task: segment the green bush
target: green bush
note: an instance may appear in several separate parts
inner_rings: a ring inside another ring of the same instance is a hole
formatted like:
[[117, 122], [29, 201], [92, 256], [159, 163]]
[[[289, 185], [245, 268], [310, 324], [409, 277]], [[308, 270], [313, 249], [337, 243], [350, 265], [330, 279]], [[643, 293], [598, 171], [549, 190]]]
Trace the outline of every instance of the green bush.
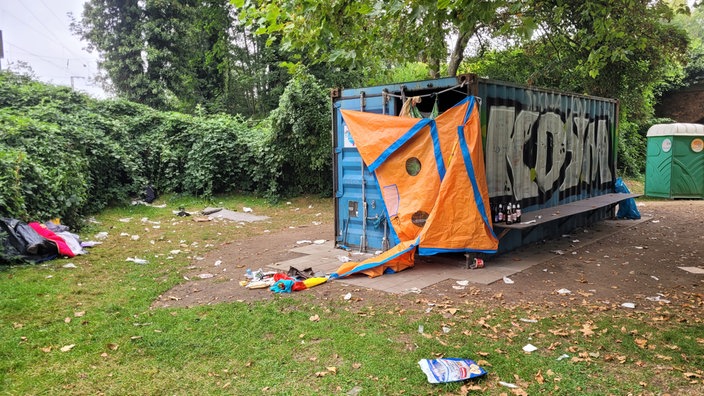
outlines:
[[206, 197], [229, 192], [253, 192], [275, 199], [283, 195], [310, 193], [330, 194], [332, 190], [330, 115], [328, 94], [311, 75], [300, 73], [294, 78], [281, 98], [279, 109], [263, 122], [256, 122], [229, 115], [194, 116], [173, 112], [164, 112], [123, 100], [96, 100], [62, 87], [54, 87], [3, 71], [0, 75], [0, 216], [43, 221], [57, 216], [72, 227], [80, 226], [81, 219], [106, 207], [138, 196], [149, 183], [161, 192], [183, 193]]
[[289, 83], [280, 99], [279, 107], [271, 113], [272, 131], [271, 147], [281, 157], [277, 175], [278, 193], [286, 195], [297, 195], [305, 192], [332, 195], [332, 167], [330, 101], [329, 95], [314, 77], [304, 71], [299, 71]]

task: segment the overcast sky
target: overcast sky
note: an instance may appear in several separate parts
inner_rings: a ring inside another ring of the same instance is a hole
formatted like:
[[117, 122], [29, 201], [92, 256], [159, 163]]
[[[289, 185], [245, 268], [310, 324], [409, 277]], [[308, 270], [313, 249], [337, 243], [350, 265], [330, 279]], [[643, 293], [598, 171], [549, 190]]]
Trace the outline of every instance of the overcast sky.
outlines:
[[78, 19], [82, 11], [84, 0], [0, 0], [0, 25], [4, 46], [4, 58], [0, 60], [1, 70], [14, 69], [21, 60], [29, 64], [39, 80], [58, 85], [73, 86], [77, 90], [89, 93], [97, 97], [106, 97], [99, 87], [93, 86], [89, 79], [97, 74], [97, 54], [83, 50], [86, 45], [71, 33], [69, 26], [71, 21], [67, 14], [71, 11]]

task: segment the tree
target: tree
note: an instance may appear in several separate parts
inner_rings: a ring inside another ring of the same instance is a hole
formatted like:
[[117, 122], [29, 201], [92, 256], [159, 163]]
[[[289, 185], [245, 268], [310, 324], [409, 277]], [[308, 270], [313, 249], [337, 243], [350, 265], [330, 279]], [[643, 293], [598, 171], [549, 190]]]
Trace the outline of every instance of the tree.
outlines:
[[[437, 77], [449, 54], [448, 75], [455, 75], [469, 41], [481, 29], [498, 30], [513, 25], [514, 31], [529, 35], [532, 24], [529, 18], [520, 18], [522, 2], [514, 0], [493, 0], [489, 1], [455, 0], [434, 1], [428, 0], [362, 0], [358, 1], [336, 0], [329, 1], [311, 0], [271, 0], [260, 2], [245, 0], [232, 0], [233, 4], [242, 9], [241, 17], [260, 34], [268, 34], [270, 42], [280, 37], [282, 48], [302, 53], [314, 62], [335, 64], [343, 67], [366, 68], [381, 64], [401, 64], [416, 60], [429, 64], [431, 76]], [[454, 37], [452, 46], [448, 48], [447, 37]]]
[[279, 52], [276, 46], [265, 47], [267, 37], [253, 35], [250, 29], [238, 23], [236, 11], [226, 2], [218, 0], [145, 0], [90, 0], [85, 4], [82, 16], [72, 24], [73, 31], [88, 43], [88, 48], [101, 54], [100, 64], [116, 93], [121, 97], [160, 109], [177, 110], [191, 113], [196, 111], [238, 113], [263, 117], [274, 108], [289, 76], [279, 65]]

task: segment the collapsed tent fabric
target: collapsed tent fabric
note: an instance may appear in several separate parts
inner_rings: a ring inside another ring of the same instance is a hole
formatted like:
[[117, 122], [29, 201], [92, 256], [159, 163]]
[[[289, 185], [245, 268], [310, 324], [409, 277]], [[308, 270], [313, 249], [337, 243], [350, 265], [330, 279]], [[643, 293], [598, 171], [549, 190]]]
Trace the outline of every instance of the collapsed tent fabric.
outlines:
[[72, 257], [76, 255], [64, 240], [63, 238], [59, 236], [55, 233], [50, 230], [44, 225], [37, 222], [30, 222], [28, 225], [35, 230], [38, 234], [47, 239], [55, 243], [58, 249], [59, 254], [63, 256]]
[[17, 219], [0, 218], [0, 262], [4, 261], [23, 260], [38, 262], [52, 259], [56, 257], [59, 252], [56, 243], [45, 238], [39, 234], [29, 225]]
[[352, 136], [363, 161], [378, 180], [390, 224], [394, 230], [396, 246], [378, 256], [360, 263], [350, 262], [344, 264], [330, 277], [337, 278], [357, 273], [363, 273], [369, 276], [378, 276], [386, 272], [395, 272], [413, 266], [416, 251], [421, 255], [455, 252], [474, 252], [495, 253], [499, 243], [492, 229], [485, 172], [479, 115], [474, 97], [468, 97], [434, 119], [417, 119], [346, 110], [341, 110], [342, 116]]

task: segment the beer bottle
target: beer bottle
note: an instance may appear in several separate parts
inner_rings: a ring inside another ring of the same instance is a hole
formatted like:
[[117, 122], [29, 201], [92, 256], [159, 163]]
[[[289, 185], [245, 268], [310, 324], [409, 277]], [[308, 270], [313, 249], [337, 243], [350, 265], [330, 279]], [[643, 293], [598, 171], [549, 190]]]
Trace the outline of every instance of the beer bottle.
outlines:
[[522, 214], [520, 204], [521, 203], [517, 203], [516, 212], [516, 220], [517, 222], [521, 222], [521, 218]]
[[498, 208], [497, 217], [497, 222], [500, 223], [504, 221], [504, 214], [502, 204], [499, 204]]
[[509, 203], [506, 208], [506, 216], [505, 214], [506, 220], [506, 224], [509, 225], [513, 224], [513, 219], [511, 211], [511, 204]]

